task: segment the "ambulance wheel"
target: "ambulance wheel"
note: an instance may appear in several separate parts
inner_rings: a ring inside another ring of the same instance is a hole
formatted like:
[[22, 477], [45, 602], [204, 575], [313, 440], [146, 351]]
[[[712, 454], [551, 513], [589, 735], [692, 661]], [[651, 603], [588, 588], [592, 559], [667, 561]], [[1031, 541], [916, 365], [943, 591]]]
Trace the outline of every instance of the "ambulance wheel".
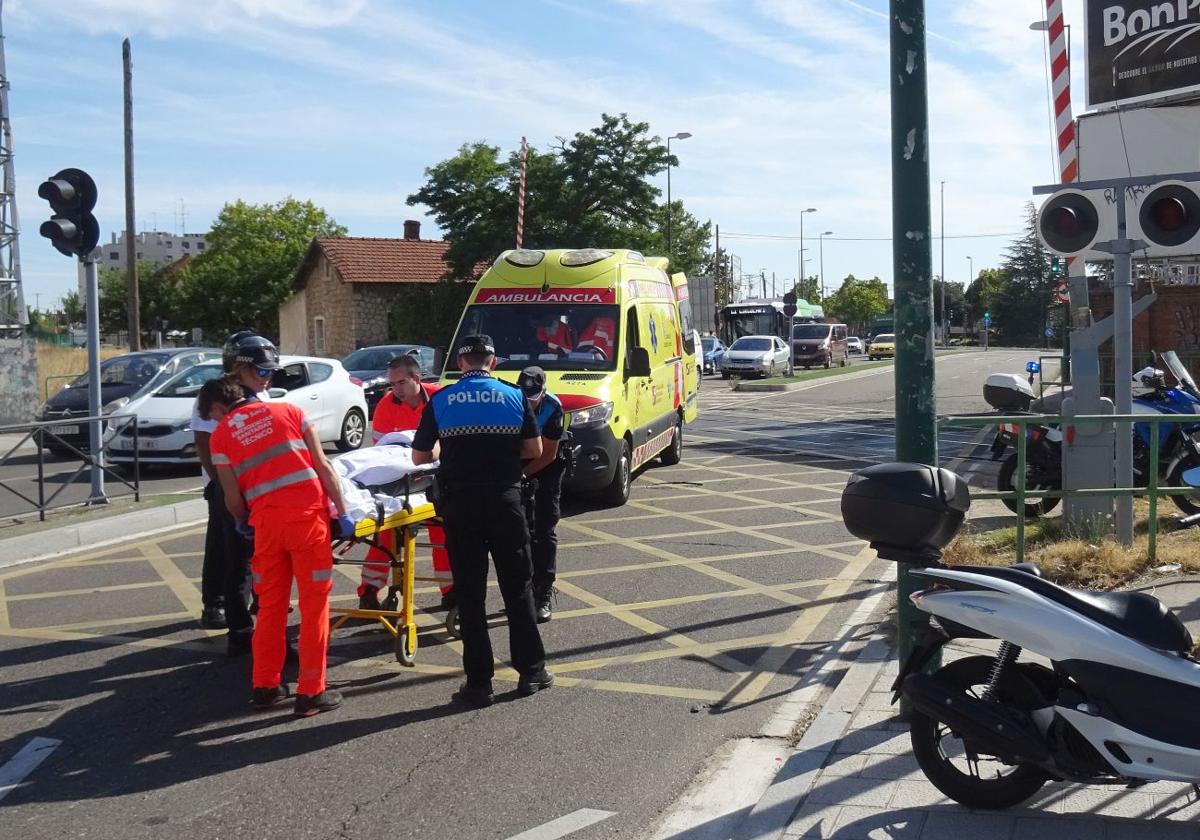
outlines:
[[362, 445], [365, 435], [365, 420], [361, 411], [357, 408], [352, 408], [346, 414], [341, 427], [341, 435], [335, 445], [340, 452], [347, 452], [358, 449]]
[[395, 656], [400, 665], [411, 667], [415, 665], [415, 649], [410, 649], [408, 627], [401, 626], [395, 640]]
[[632, 477], [632, 453], [631, 446], [628, 440], [623, 440], [621, 453], [617, 461], [613, 478], [603, 493], [604, 500], [611, 507], [623, 506], [629, 499]]
[[670, 466], [678, 464], [681, 460], [682, 456], [682, 438], [683, 428], [682, 419], [677, 419], [675, 426], [675, 431], [671, 445], [664, 449], [660, 456], [661, 463], [665, 466]]
[[461, 638], [461, 631], [459, 623], [459, 607], [456, 605], [450, 607], [447, 611], [444, 626], [447, 634], [450, 638], [455, 639]]

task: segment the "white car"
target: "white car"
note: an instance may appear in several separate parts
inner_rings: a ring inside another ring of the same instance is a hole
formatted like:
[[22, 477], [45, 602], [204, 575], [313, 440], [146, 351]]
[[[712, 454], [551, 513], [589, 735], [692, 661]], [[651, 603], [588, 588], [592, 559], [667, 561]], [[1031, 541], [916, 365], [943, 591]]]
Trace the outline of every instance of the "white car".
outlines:
[[[363, 387], [353, 383], [342, 364], [334, 359], [283, 355], [280, 369], [273, 377], [269, 391], [271, 397], [298, 405], [317, 429], [322, 443], [334, 443], [341, 452], [357, 449], [366, 436], [367, 408]], [[142, 463], [165, 464], [198, 464], [190, 418], [196, 396], [203, 383], [222, 375], [221, 363], [205, 363], [190, 368], [121, 408], [119, 414], [136, 414], [138, 457]], [[108, 435], [113, 437], [109, 451], [113, 462], [133, 461], [134, 437], [131, 426], [114, 419], [108, 426]]]
[[848, 351], [852, 353], [861, 354], [866, 353], [866, 348], [861, 337], [852, 336], [847, 338]]
[[756, 375], [768, 377], [781, 373], [786, 373], [788, 364], [788, 349], [782, 339], [768, 335], [738, 337], [726, 350], [719, 363], [722, 377], [727, 379], [735, 375], [739, 376]]

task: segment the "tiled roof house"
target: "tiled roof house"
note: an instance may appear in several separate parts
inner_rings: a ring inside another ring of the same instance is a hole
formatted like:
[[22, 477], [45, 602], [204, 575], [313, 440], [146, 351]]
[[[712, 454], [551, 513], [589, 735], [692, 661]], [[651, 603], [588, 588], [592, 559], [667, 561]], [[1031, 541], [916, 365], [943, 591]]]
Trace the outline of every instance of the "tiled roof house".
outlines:
[[280, 306], [280, 352], [341, 358], [358, 347], [388, 343], [388, 312], [394, 302], [397, 289], [408, 284], [436, 284], [448, 271], [444, 257], [448, 246], [443, 240], [420, 240], [420, 222], [405, 221], [403, 238], [315, 237], [295, 276], [293, 295]]

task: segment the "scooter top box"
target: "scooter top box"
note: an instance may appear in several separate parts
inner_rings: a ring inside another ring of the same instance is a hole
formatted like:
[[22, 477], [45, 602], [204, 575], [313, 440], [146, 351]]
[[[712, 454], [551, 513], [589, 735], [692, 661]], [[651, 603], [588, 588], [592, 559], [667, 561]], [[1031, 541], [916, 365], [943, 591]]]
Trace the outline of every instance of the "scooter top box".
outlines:
[[1027, 411], [1035, 398], [1032, 388], [1024, 376], [1016, 374], [993, 374], [988, 376], [983, 389], [983, 397], [991, 407], [1000, 411], [1013, 410]]
[[853, 535], [870, 542], [881, 558], [915, 563], [922, 559], [935, 562], [960, 526], [971, 503], [966, 481], [948, 470], [915, 463], [890, 463], [871, 466], [853, 474], [842, 494], [841, 511], [844, 524]]

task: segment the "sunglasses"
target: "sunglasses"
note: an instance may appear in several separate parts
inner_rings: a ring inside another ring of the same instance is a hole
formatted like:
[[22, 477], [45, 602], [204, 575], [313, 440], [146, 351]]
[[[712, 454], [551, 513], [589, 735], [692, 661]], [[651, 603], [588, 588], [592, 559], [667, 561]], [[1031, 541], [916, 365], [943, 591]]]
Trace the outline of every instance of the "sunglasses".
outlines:
[[257, 375], [260, 377], [271, 377], [274, 373], [274, 369], [260, 368], [256, 368]]

